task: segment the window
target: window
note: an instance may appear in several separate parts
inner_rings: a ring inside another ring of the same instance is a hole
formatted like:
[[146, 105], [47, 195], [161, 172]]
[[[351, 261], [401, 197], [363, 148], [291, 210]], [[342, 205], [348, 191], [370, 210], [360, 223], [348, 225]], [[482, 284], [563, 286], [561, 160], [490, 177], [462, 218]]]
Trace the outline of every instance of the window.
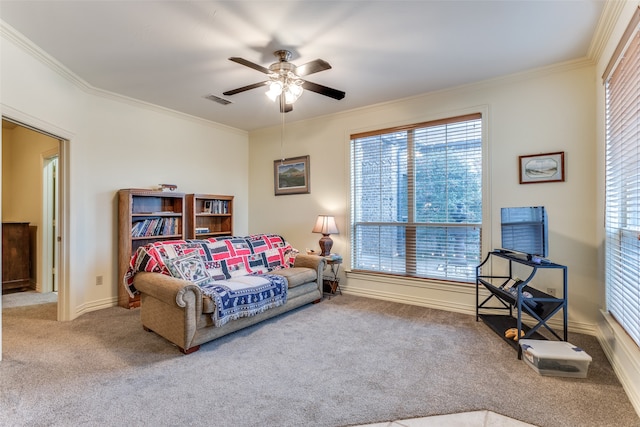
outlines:
[[470, 282], [475, 281], [475, 266], [479, 264], [481, 248], [482, 198], [482, 122], [480, 113], [461, 117], [355, 135], [351, 136], [351, 225], [352, 269], [416, 277], [443, 279]]
[[605, 273], [607, 308], [611, 314], [629, 334], [640, 347], [640, 242], [640, 32], [637, 27], [640, 22], [640, 7], [625, 34], [605, 74], [606, 104], [606, 210], [605, 226], [606, 236], [605, 246], [606, 252]]

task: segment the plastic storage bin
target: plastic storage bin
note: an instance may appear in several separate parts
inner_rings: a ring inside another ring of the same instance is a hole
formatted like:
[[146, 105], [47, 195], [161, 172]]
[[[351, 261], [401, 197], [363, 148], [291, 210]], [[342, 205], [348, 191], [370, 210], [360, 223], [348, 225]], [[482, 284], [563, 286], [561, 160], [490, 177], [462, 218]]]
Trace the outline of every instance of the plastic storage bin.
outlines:
[[522, 349], [522, 358], [524, 362], [541, 375], [581, 378], [587, 378], [589, 365], [593, 358], [583, 350], [567, 342], [524, 339], [519, 342]]

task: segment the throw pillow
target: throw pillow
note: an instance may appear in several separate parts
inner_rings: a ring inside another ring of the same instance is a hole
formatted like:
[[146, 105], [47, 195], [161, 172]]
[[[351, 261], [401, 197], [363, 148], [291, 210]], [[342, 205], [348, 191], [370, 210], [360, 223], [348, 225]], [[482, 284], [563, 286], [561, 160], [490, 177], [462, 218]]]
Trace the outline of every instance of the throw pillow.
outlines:
[[198, 254], [193, 253], [188, 255], [171, 259], [168, 266], [173, 276], [179, 278], [186, 280], [198, 285], [210, 279], [210, 276], [207, 271], [202, 260]]

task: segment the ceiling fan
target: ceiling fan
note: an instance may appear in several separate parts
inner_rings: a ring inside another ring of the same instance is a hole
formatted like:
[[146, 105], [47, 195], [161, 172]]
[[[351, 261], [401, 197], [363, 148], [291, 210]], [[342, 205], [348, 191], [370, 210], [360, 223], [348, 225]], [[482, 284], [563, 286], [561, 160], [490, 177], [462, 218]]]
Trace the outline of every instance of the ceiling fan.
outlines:
[[345, 98], [345, 92], [328, 87], [305, 80], [302, 77], [325, 70], [331, 69], [331, 65], [322, 59], [318, 59], [299, 66], [293, 64], [289, 62], [292, 56], [291, 52], [287, 50], [278, 50], [273, 53], [279, 60], [267, 68], [239, 57], [231, 57], [229, 60], [259, 71], [269, 76], [268, 80], [224, 92], [225, 97], [263, 86], [269, 86], [268, 96], [274, 101], [279, 98], [280, 112], [284, 113], [292, 111], [293, 105], [304, 89], [339, 100]]

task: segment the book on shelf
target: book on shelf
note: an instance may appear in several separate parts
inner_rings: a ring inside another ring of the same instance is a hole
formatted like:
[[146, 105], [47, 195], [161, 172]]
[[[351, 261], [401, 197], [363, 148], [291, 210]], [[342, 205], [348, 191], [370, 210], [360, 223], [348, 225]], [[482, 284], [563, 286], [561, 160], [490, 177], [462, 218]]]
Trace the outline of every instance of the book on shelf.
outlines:
[[196, 227], [195, 229], [195, 233], [198, 234], [203, 234], [211, 232], [209, 231], [211, 230], [207, 227]]
[[137, 221], [132, 224], [131, 235], [133, 237], [144, 237], [168, 235], [174, 235], [178, 234], [178, 218], [173, 217], [169, 218], [149, 218], [141, 221]]
[[204, 205], [204, 212], [212, 214], [229, 214], [229, 202], [224, 200], [219, 200], [215, 199], [215, 200], [206, 201]]

